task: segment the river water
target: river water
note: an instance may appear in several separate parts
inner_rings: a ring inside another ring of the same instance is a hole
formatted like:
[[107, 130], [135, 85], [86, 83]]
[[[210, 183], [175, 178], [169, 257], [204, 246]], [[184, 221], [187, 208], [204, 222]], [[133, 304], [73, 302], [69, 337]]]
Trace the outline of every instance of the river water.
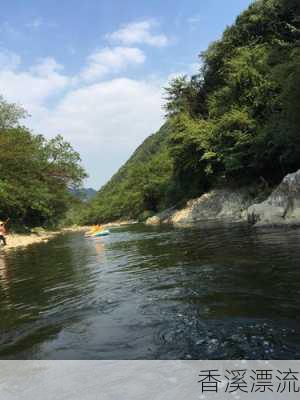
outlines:
[[80, 233], [64, 234], [46, 243], [0, 255], [0, 358], [5, 359], [247, 359], [300, 359], [299, 315], [300, 305], [300, 229], [258, 230], [242, 224], [203, 223], [199, 226], [177, 228], [134, 225], [112, 230], [111, 236], [95, 239], [87, 239]]

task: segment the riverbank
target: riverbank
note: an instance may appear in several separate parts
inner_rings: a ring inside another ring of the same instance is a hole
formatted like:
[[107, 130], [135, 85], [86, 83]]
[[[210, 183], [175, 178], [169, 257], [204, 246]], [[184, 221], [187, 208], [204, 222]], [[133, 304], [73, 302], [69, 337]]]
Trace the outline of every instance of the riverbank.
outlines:
[[1, 248], [6, 251], [21, 247], [26, 247], [30, 245], [47, 242], [51, 239], [60, 234], [68, 232], [75, 232], [80, 231], [84, 232], [90, 228], [87, 226], [73, 226], [75, 227], [70, 227], [55, 231], [38, 230], [37, 232], [33, 232], [28, 234], [24, 234], [12, 233], [7, 236], [7, 245]]
[[7, 244], [5, 247], [1, 248], [6, 251], [9, 250], [19, 247], [26, 247], [33, 244], [45, 242], [62, 232], [57, 231], [57, 232], [52, 231], [47, 233], [37, 234], [33, 233], [29, 234], [17, 234], [13, 233], [8, 235], [7, 238]]
[[117, 220], [108, 223], [102, 224], [101, 225], [104, 229], [115, 228], [128, 225], [136, 224], [139, 222], [135, 220]]
[[216, 189], [204, 194], [198, 198], [188, 201], [185, 207], [180, 209], [175, 208], [170, 208], [146, 220], [146, 225], [173, 224], [173, 225], [197, 222], [205, 220], [218, 220], [247, 221], [251, 224], [257, 227], [276, 226], [300, 226], [300, 169], [296, 172], [286, 175], [278, 186], [274, 188], [263, 187], [258, 185], [243, 187], [236, 189], [226, 187]]
[[[55, 231], [49, 231], [42, 229], [38, 229], [34, 232], [27, 234], [22, 234], [12, 233], [7, 236], [7, 245], [4, 247], [1, 248], [6, 251], [21, 247], [26, 247], [30, 245], [47, 242], [51, 239], [58, 235], [70, 232], [85, 232], [91, 229], [91, 226], [71, 226]], [[128, 220], [118, 221], [102, 224], [103, 229], [107, 229], [137, 223], [136, 221]]]

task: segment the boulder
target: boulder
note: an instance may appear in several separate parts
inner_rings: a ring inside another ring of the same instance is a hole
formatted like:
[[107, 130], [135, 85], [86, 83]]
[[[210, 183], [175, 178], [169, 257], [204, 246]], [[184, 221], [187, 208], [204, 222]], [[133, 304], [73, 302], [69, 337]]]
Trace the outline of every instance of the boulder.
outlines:
[[232, 221], [247, 220], [251, 223], [257, 226], [269, 225], [292, 224], [300, 224], [300, 170], [286, 176], [275, 190], [264, 201], [260, 202], [261, 196], [266, 196], [264, 190], [258, 190], [258, 186], [236, 189], [225, 188], [221, 189], [216, 189], [204, 194], [198, 198], [188, 201], [186, 205], [183, 209], [177, 210], [173, 207], [153, 217], [147, 219], [146, 223], [149, 225], [155, 225], [163, 223], [182, 224], [187, 224], [203, 220], [228, 220]]
[[147, 219], [145, 223], [147, 224], [145, 225], [158, 225], [162, 223], [170, 223], [170, 219], [176, 210], [175, 207], [171, 207], [171, 208], [165, 210], [158, 214]]
[[146, 225], [159, 225], [161, 222], [160, 218], [156, 215], [155, 216], [147, 218], [147, 220], [145, 222]]
[[253, 201], [253, 197], [248, 190], [244, 189], [235, 190], [227, 189], [217, 189], [204, 194], [198, 198], [188, 202], [185, 208], [174, 213], [171, 218], [171, 223], [188, 223], [203, 220], [219, 219], [236, 220], [242, 219], [243, 213]]
[[256, 226], [286, 224], [300, 224], [300, 169], [297, 172], [289, 174], [285, 177], [279, 185], [270, 195], [266, 200], [261, 203], [251, 205], [247, 210], [247, 217], [249, 222], [255, 224]]

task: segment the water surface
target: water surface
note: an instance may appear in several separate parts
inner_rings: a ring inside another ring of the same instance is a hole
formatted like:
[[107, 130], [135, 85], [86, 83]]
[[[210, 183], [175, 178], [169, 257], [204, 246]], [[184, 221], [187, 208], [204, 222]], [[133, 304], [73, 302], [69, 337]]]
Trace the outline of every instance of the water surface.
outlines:
[[258, 230], [242, 224], [225, 224], [203, 223], [199, 226], [177, 228], [134, 225], [113, 230], [111, 236], [95, 239], [87, 239], [80, 233], [64, 234], [46, 243], [0, 255], [0, 358], [41, 359], [258, 359], [266, 358], [285, 359], [300, 359], [299, 315], [300, 307], [300, 229]]

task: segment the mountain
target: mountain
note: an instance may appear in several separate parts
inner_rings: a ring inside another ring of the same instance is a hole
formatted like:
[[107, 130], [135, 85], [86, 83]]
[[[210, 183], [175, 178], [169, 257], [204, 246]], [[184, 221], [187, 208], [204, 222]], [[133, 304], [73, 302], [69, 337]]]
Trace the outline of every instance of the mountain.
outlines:
[[165, 123], [158, 132], [148, 137], [136, 150], [130, 158], [111, 179], [108, 183], [103, 186], [92, 201], [90, 207], [88, 220], [95, 221], [107, 221], [124, 217], [129, 218], [135, 218], [146, 210], [151, 210], [156, 211], [165, 205], [164, 202], [166, 196], [161, 193], [167, 194], [167, 188], [171, 179], [172, 173], [172, 162], [169, 153], [168, 144], [170, 133], [169, 125]]
[[98, 222], [124, 218], [144, 218], [165, 208], [202, 194], [215, 187], [226, 187], [246, 185], [261, 182], [270, 187], [278, 184], [285, 175], [300, 169], [300, 0], [258, 0], [237, 18], [235, 23], [226, 29], [221, 39], [212, 43], [201, 56], [202, 62], [198, 74], [192, 77], [178, 77], [172, 80], [166, 89], [167, 101], [165, 109], [167, 113], [166, 122], [158, 132], [146, 139], [125, 164], [99, 192], [90, 203], [84, 217], [86, 222]]

